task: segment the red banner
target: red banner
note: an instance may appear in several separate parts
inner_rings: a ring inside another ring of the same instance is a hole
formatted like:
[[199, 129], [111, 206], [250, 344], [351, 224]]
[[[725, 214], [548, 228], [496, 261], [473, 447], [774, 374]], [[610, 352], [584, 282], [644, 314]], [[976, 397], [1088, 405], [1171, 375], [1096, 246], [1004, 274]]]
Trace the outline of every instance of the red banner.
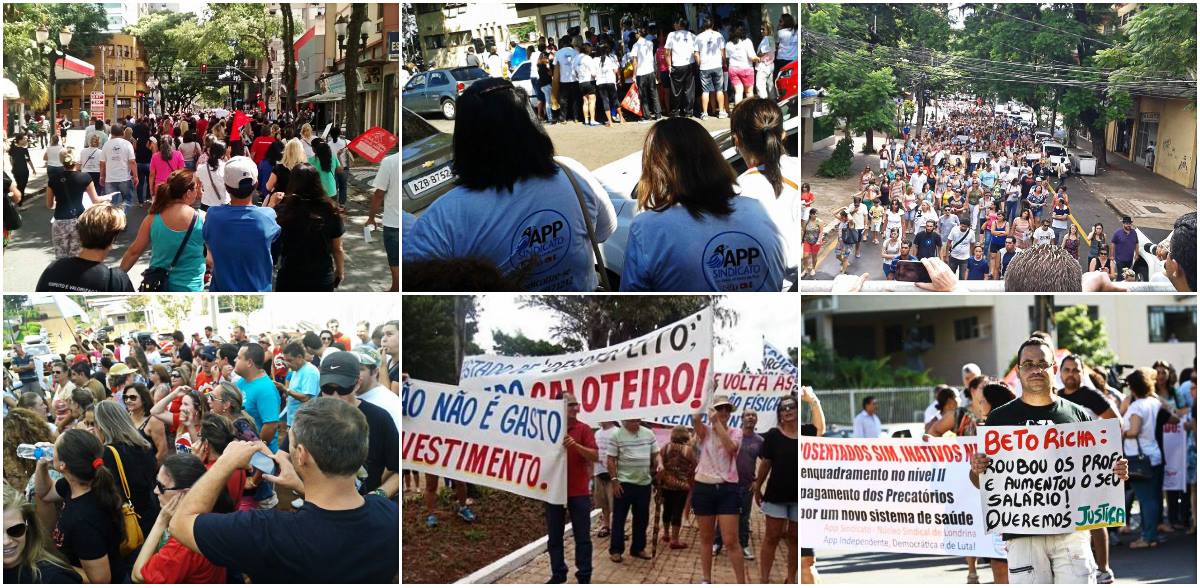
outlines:
[[634, 82], [621, 102], [621, 107], [639, 116], [642, 116], [642, 108], [640, 102], [640, 97], [637, 84]]
[[374, 163], [379, 163], [386, 155], [389, 150], [397, 144], [398, 140], [396, 136], [381, 127], [373, 127], [351, 141], [348, 146], [351, 151]]

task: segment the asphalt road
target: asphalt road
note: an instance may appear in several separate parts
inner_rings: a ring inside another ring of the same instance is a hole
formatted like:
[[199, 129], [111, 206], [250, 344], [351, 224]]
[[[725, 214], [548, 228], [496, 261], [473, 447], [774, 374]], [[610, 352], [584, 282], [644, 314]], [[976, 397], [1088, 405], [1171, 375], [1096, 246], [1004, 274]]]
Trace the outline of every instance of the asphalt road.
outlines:
[[[885, 553], [847, 553], [816, 550], [817, 568], [822, 583], [835, 584], [966, 584], [967, 568], [963, 557]], [[1118, 584], [1196, 584], [1196, 537], [1177, 533], [1170, 536], [1166, 544], [1151, 550], [1131, 550], [1122, 546], [1113, 546], [1110, 551], [1110, 566], [1114, 573]], [[980, 583], [992, 583], [991, 571], [987, 565], [978, 565]]]
[[[606, 164], [617, 160], [642, 149], [646, 135], [651, 126], [650, 123], [629, 122], [622, 124], [615, 124], [611, 127], [596, 126], [590, 127], [570, 123], [547, 126], [546, 129], [554, 144], [556, 154], [566, 156], [579, 161], [589, 169], [594, 170]], [[433, 126], [443, 132], [453, 134], [455, 121], [442, 118], [440, 114], [423, 114], [422, 116]], [[710, 132], [729, 129], [729, 119], [710, 118], [706, 120], [693, 119], [700, 123]]]
[[[3, 251], [4, 291], [19, 292], [33, 291], [42, 272], [54, 259], [50, 236], [50, 221], [52, 214], [45, 206], [46, 169], [42, 166], [42, 149], [34, 148], [30, 152], [37, 169], [26, 189], [26, 196], [19, 207], [23, 217], [23, 228], [13, 232]], [[375, 168], [362, 168], [355, 174], [358, 180], [348, 182], [347, 214], [342, 242], [346, 260], [346, 278], [338, 291], [385, 291], [390, 287], [391, 279], [379, 231], [375, 232], [371, 243], [365, 243], [362, 231], [369, 207], [369, 195], [361, 182], [370, 183]], [[133, 205], [128, 211], [126, 232], [117, 238], [114, 249], [107, 258], [110, 265], [117, 265], [136, 235], [138, 228], [145, 217], [146, 210]], [[128, 273], [136, 288], [140, 284], [142, 274], [149, 264], [150, 254], [148, 249]], [[82, 143], [82, 131], [70, 131], [80, 136], [68, 138], [68, 144]]]

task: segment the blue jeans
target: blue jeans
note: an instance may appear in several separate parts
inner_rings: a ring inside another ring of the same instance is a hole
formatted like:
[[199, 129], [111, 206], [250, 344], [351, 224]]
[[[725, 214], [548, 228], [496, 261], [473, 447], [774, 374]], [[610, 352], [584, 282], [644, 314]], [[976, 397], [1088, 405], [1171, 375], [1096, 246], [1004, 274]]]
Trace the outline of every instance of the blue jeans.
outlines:
[[552, 83], [538, 88], [539, 98], [545, 106], [544, 110], [547, 118], [547, 121], [553, 123], [555, 119], [554, 118], [552, 106]]
[[1149, 542], [1158, 540], [1157, 526], [1160, 524], [1163, 498], [1162, 493], [1162, 487], [1164, 471], [1164, 466], [1160, 464], [1152, 467], [1153, 474], [1150, 479], [1130, 480], [1141, 511], [1141, 531], [1143, 540]]
[[339, 206], [345, 206], [347, 199], [347, 173], [343, 168], [339, 168], [337, 172], [334, 175], [337, 194], [337, 199]]
[[138, 203], [140, 204], [145, 202], [154, 196], [150, 193], [149, 180], [150, 164], [137, 163], [138, 178], [137, 193]]
[[565, 581], [569, 570], [564, 557], [564, 529], [567, 516], [569, 516], [575, 543], [575, 555], [576, 577], [579, 583], [590, 583], [592, 571], [592, 542], [590, 532], [590, 513], [592, 505], [590, 496], [569, 497], [566, 506], [545, 503], [545, 514], [548, 536], [548, 552], [550, 556], [552, 579]]
[[646, 536], [650, 513], [651, 485], [638, 485], [621, 482], [622, 495], [618, 497], [614, 496], [611, 539], [609, 553], [619, 555], [624, 553], [624, 529], [625, 523], [631, 509], [633, 513], [633, 526], [630, 549], [631, 554], [644, 552], [647, 544]]
[[[752, 510], [752, 494], [750, 485], [743, 486], [739, 484], [739, 499], [740, 509], [738, 530], [740, 543], [743, 548], [749, 546], [750, 526], [750, 518]], [[723, 545], [723, 540], [718, 528], [713, 544], [719, 547]]]
[[134, 194], [134, 188], [131, 180], [116, 182], [105, 182], [104, 187], [104, 194], [118, 192], [112, 199], [112, 205], [121, 205], [124, 198], [123, 211], [128, 212], [128, 206], [133, 202]]

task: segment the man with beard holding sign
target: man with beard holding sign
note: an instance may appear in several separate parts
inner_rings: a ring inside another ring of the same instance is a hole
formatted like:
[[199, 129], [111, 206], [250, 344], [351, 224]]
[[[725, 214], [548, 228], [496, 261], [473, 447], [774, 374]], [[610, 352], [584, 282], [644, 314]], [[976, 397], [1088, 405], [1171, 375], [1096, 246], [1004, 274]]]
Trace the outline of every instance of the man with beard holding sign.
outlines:
[[[1094, 420], [1075, 404], [1057, 395], [1053, 388], [1054, 378], [1058, 370], [1054, 360], [1054, 350], [1045, 339], [1033, 337], [1022, 343], [1018, 351], [1018, 374], [1023, 390], [1022, 396], [990, 411], [985, 426], [1021, 426], [1074, 423]], [[1074, 584], [1095, 582], [1096, 566], [1091, 549], [1089, 532], [1080, 531], [1060, 534], [1042, 535], [1003, 534], [1007, 547], [1010, 582], [1015, 584], [1038, 583]], [[980, 487], [979, 476], [987, 470], [991, 461], [983, 452], [973, 456], [970, 477], [973, 486]], [[1128, 461], [1122, 457], [1114, 463], [1113, 474], [1121, 480], [1128, 479]]]

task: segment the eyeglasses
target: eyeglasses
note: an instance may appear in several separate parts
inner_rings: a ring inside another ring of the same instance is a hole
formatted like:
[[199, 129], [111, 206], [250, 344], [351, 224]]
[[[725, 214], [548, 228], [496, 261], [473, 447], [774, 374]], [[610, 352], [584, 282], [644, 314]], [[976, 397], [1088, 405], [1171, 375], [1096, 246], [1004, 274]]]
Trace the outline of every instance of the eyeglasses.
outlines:
[[28, 529], [27, 523], [22, 522], [10, 527], [6, 528], [6, 535], [14, 539], [23, 537]]
[[352, 393], [352, 389], [330, 384], [321, 386], [321, 394], [326, 395], [348, 395]]
[[56, 370], [52, 372], [55, 375], [63, 375], [64, 372], [60, 370]]
[[171, 379], [172, 378], [182, 378], [182, 376], [181, 374], [177, 372], [174, 372], [170, 374]]
[[321, 337], [320, 340], [323, 341], [330, 341], [333, 340], [329, 337]]
[[1046, 371], [1053, 365], [1043, 361], [1033, 362], [1028, 361], [1019, 363], [1020, 368], [1025, 371]]
[[164, 486], [161, 481], [156, 480], [155, 483], [157, 489], [160, 493], [164, 493], [168, 491], [181, 490], [185, 490], [191, 487], [174, 487], [168, 488]]
[[782, 403], [778, 408], [782, 411], [792, 411], [797, 409], [797, 404], [793, 403]]

